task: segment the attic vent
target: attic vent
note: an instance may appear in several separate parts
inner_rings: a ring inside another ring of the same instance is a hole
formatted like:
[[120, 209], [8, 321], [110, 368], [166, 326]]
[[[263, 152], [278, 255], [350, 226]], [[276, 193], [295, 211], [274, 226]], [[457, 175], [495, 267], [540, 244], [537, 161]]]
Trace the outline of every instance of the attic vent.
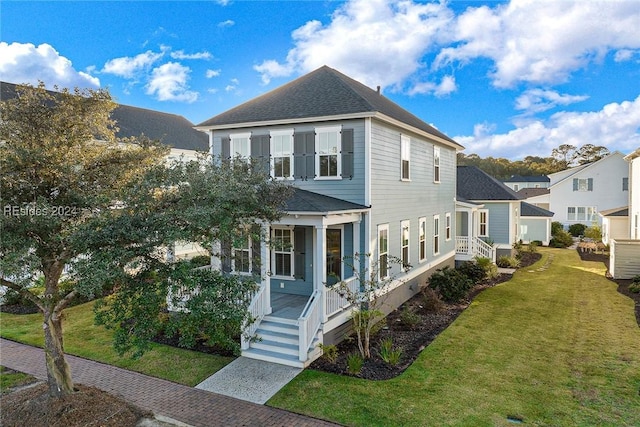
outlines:
[[381, 87], [379, 84], [377, 87], [377, 93], [380, 94]]

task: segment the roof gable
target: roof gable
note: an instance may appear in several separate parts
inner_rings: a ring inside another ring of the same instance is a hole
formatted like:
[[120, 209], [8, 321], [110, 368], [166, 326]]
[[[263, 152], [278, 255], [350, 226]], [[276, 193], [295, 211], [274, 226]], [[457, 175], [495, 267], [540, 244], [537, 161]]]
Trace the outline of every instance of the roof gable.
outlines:
[[578, 166], [562, 171], [557, 172], [549, 175], [552, 180], [552, 187], [558, 186], [564, 182], [571, 182], [568, 180], [599, 167], [619, 157], [621, 163], [624, 163], [624, 155], [618, 151], [614, 151], [606, 156], [594, 162]]
[[323, 66], [278, 88], [215, 116], [199, 124], [198, 128], [210, 128], [249, 125], [265, 122], [306, 119], [351, 115], [366, 117], [379, 113], [453, 144], [460, 148], [463, 148], [452, 139], [374, 90], [328, 66]]
[[521, 198], [517, 193], [496, 179], [475, 166], [457, 166], [457, 196], [468, 200], [483, 201], [503, 201], [520, 200]]

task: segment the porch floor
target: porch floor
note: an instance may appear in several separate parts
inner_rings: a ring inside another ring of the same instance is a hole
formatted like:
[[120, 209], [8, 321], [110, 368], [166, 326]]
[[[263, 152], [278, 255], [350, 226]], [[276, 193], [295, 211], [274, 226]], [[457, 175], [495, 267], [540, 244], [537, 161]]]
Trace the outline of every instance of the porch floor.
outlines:
[[304, 296], [281, 293], [271, 291], [271, 300], [272, 312], [270, 316], [296, 320], [300, 317], [305, 306], [310, 297], [311, 296]]

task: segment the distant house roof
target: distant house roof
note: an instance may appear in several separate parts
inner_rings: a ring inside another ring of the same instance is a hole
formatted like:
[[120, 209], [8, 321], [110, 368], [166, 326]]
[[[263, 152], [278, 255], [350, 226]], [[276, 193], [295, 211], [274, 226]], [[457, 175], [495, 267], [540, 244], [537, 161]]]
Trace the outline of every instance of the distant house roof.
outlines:
[[[137, 137], [143, 134], [153, 140], [157, 140], [166, 145], [180, 149], [204, 151], [208, 150], [208, 138], [206, 134], [193, 128], [193, 124], [182, 116], [135, 107], [118, 104], [112, 112], [112, 117], [117, 123], [119, 130], [115, 135], [120, 138]], [[16, 98], [16, 85], [12, 83], [0, 82], [0, 100]]]
[[520, 214], [521, 217], [553, 217], [554, 213], [547, 210], [523, 201], [521, 201]]
[[498, 180], [474, 166], [457, 166], [457, 197], [469, 200], [477, 201], [520, 200], [521, 198], [517, 193]]
[[629, 216], [629, 210], [628, 206], [624, 206], [626, 207], [620, 207], [607, 210], [600, 211], [599, 214], [604, 217], [625, 217]]
[[550, 180], [548, 176], [544, 175], [532, 176], [512, 175], [511, 177], [503, 181], [504, 182], [510, 182], [508, 183], [517, 182], [546, 182], [546, 183], [550, 182]]
[[197, 128], [228, 128], [266, 124], [309, 121], [314, 118], [324, 118], [345, 116], [356, 117], [370, 117], [383, 115], [426, 133], [460, 149], [464, 148], [449, 137], [371, 88], [327, 66], [323, 66], [291, 82], [198, 124]]
[[534, 197], [542, 195], [549, 194], [550, 192], [549, 188], [523, 188], [516, 193], [522, 197], [520, 198], [527, 198]]
[[293, 186], [293, 193], [285, 203], [284, 210], [288, 213], [306, 213], [323, 214], [350, 211], [361, 211], [368, 210], [369, 207], [340, 199], [305, 190]]

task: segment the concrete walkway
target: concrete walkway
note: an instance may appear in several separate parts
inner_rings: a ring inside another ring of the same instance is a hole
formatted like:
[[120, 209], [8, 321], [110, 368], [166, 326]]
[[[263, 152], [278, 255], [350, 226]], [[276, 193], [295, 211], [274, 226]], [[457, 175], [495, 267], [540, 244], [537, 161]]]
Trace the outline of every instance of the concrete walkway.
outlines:
[[300, 373], [303, 369], [243, 357], [239, 357], [195, 387], [204, 390], [259, 404], [264, 404], [283, 387]]
[[[202, 427], [227, 426], [295, 426], [305, 427], [318, 426], [335, 426], [335, 424], [289, 412], [182, 385], [109, 365], [73, 356], [67, 355], [66, 360], [70, 364], [74, 381], [81, 384], [93, 386], [123, 398], [141, 408], [191, 426]], [[30, 374], [44, 381], [47, 377], [43, 350], [0, 338], [0, 364], [9, 368]]]

